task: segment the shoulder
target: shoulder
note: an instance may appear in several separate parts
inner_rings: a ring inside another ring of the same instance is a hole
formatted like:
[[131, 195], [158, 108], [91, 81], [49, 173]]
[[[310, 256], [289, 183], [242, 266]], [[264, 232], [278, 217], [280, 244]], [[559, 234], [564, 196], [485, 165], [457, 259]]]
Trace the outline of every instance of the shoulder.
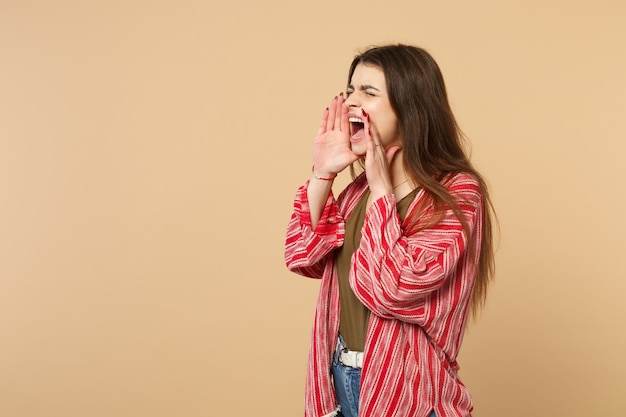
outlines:
[[479, 182], [477, 178], [472, 174], [468, 172], [455, 172], [445, 175], [441, 182], [446, 188], [461, 187], [465, 186], [470, 187], [479, 187]]
[[480, 181], [476, 176], [471, 173], [465, 172], [455, 172], [447, 175], [441, 182], [448, 192], [461, 206], [465, 206], [467, 204], [476, 208], [482, 206], [483, 194]]
[[337, 202], [342, 213], [346, 213], [350, 212], [356, 203], [366, 190], [368, 185], [365, 173], [362, 173], [344, 188], [344, 190], [338, 195]]
[[441, 184], [452, 193], [458, 193], [473, 192], [481, 194], [481, 188], [480, 181], [473, 174], [466, 172], [455, 172], [447, 175], [442, 179]]
[[363, 172], [356, 177], [353, 181], [349, 183], [339, 195], [339, 199], [349, 198], [361, 195], [363, 191], [367, 188], [368, 184], [365, 172]]

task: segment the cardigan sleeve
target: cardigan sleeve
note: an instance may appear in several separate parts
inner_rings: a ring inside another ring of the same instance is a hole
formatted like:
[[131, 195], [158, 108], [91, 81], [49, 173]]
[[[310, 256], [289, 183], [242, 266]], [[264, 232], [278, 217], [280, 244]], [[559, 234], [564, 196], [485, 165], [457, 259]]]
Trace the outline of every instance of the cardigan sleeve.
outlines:
[[[468, 240], [461, 223], [449, 207], [436, 225], [406, 236], [401, 226], [394, 195], [387, 195], [373, 202], [367, 212], [360, 245], [354, 256], [350, 278], [350, 283], [357, 297], [375, 314], [384, 318], [397, 319], [417, 324], [423, 324], [426, 299], [446, 285], [451, 285], [450, 280], [464, 280], [472, 282], [454, 282], [471, 293], [475, 269], [472, 263], [471, 272], [464, 263], [459, 269], [459, 260], [466, 255]], [[479, 186], [473, 177], [466, 174], [458, 174], [448, 185], [449, 192], [456, 198], [470, 231], [470, 236], [474, 235], [478, 219], [482, 212], [482, 198]], [[480, 230], [478, 240], [474, 239], [472, 244], [480, 244]]]
[[288, 225], [285, 248], [285, 259], [288, 269], [303, 276], [314, 278], [321, 278], [327, 261], [331, 258], [334, 250], [343, 244], [345, 229], [343, 217], [340, 215], [338, 205], [332, 192], [329, 194], [319, 221], [314, 230], [312, 228], [307, 192], [309, 181], [298, 189], [294, 202], [294, 206], [290, 221]]

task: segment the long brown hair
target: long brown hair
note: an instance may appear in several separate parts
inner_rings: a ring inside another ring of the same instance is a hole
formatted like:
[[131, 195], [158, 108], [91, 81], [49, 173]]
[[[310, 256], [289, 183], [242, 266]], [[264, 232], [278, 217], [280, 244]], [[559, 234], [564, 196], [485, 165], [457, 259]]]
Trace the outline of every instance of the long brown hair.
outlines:
[[[483, 306], [486, 298], [488, 285], [493, 278], [495, 272], [493, 232], [492, 227], [495, 214], [485, 181], [472, 165], [463, 146], [464, 137], [450, 108], [443, 76], [438, 65], [429, 53], [422, 48], [399, 44], [371, 48], [355, 57], [350, 67], [348, 79], [349, 83], [358, 64], [374, 65], [383, 71], [391, 105], [399, 121], [402, 137], [403, 160], [404, 168], [413, 181], [424, 189], [429, 197], [426, 204], [420, 206], [411, 216], [418, 230], [429, 227], [441, 219], [446, 207], [450, 207], [460, 221], [469, 240], [469, 227], [458, 203], [445, 187], [445, 179], [454, 173], [463, 172], [471, 174], [478, 182], [483, 196], [483, 207], [482, 240], [477, 268], [477, 276], [472, 296], [471, 309], [474, 318]], [[478, 249], [469, 247], [472, 252]]]

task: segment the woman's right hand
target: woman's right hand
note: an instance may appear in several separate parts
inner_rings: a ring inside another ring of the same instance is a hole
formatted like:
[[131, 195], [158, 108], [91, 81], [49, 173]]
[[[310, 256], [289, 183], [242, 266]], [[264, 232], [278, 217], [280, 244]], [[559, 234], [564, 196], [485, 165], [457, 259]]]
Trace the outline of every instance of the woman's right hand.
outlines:
[[314, 168], [315, 174], [319, 177], [333, 177], [358, 159], [359, 157], [352, 152], [350, 142], [350, 125], [348, 119], [348, 108], [344, 104], [345, 100], [342, 93], [333, 99], [330, 106], [324, 112], [321, 123], [314, 142]]

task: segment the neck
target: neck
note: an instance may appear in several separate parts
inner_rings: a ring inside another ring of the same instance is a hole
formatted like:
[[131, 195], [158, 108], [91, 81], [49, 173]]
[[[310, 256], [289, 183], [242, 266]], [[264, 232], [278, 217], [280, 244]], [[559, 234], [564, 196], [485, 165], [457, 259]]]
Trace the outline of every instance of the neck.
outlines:
[[400, 185], [401, 183], [406, 182], [409, 178], [404, 168], [403, 160], [402, 155], [402, 149], [401, 151], [396, 152], [390, 165], [390, 174], [393, 186], [395, 187]]

